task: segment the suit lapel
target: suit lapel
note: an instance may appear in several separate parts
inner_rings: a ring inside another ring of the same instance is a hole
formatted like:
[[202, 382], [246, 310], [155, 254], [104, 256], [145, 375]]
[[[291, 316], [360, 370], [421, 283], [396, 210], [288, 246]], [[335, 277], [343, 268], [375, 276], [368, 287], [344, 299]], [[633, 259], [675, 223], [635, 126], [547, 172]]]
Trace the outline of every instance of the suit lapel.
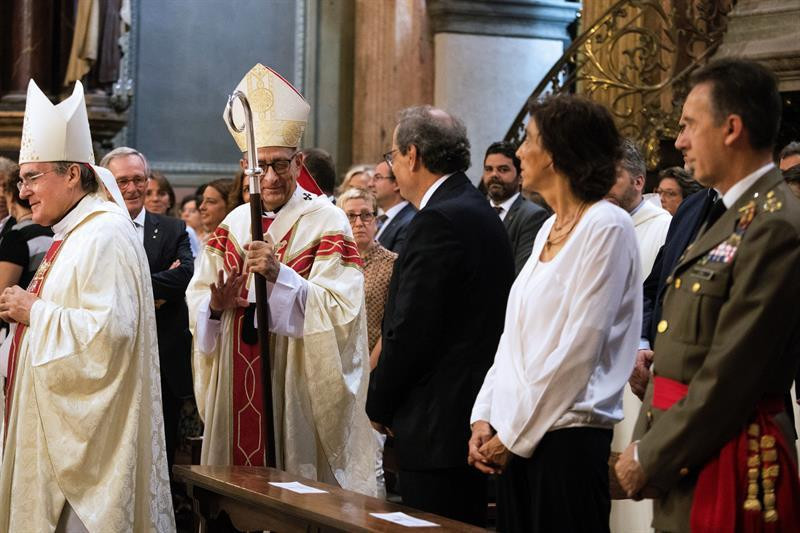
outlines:
[[[719, 219], [711, 228], [707, 228], [696, 240], [687, 247], [686, 252], [679, 261], [676, 271], [681, 270], [709, 251], [715, 246], [730, 236], [734, 231], [740, 217], [740, 209], [755, 199], [759, 200], [782, 180], [782, 173], [776, 169], [772, 169], [759, 179], [746, 191], [739, 198]], [[699, 231], [704, 231], [702, 226]]]
[[510, 228], [510, 227], [518, 212], [522, 203], [524, 200], [521, 194], [519, 195], [512, 204], [510, 208], [503, 221], [506, 229]]
[[159, 256], [159, 250], [161, 242], [161, 237], [159, 233], [159, 220], [149, 212], [146, 212], [145, 216], [144, 233], [144, 238], [143, 243], [151, 268]]

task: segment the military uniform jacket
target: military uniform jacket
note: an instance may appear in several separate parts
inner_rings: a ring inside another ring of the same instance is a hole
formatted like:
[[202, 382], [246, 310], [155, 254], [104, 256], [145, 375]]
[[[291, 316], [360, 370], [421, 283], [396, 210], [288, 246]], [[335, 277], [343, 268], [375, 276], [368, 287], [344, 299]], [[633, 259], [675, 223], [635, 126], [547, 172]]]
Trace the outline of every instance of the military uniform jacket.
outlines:
[[649, 384], [633, 437], [639, 441], [638, 454], [650, 486], [664, 494], [654, 502], [654, 528], [666, 531], [688, 531], [694, 484], [701, 468], [732, 438], [744, 429], [762, 397], [786, 394], [798, 366], [800, 283], [796, 280], [800, 265], [800, 204], [787, 187], [775, 167], [760, 178], [709, 228], [690, 244], [667, 281], [662, 318], [656, 329], [654, 373], [689, 385], [688, 395], [664, 412], [652, 407], [653, 381]]

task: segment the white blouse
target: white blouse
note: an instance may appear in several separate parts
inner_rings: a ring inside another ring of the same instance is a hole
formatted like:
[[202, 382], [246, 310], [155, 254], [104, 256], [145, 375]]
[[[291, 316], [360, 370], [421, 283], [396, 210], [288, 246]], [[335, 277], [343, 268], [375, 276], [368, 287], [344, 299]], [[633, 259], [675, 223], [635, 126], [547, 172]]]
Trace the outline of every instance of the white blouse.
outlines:
[[560, 428], [582, 426], [609, 428], [622, 419], [622, 393], [632, 371], [641, 330], [642, 290], [637, 243], [634, 228], [629, 213], [605, 201], [600, 201], [588, 209], [559, 253], [549, 262], [541, 262], [539, 258], [555, 218], [551, 216], [543, 225], [536, 238], [531, 255], [512, 287], [508, 302], [504, 328], [493, 365], [487, 374], [472, 411], [471, 422], [488, 420], [506, 447], [516, 455], [530, 458], [545, 432]]

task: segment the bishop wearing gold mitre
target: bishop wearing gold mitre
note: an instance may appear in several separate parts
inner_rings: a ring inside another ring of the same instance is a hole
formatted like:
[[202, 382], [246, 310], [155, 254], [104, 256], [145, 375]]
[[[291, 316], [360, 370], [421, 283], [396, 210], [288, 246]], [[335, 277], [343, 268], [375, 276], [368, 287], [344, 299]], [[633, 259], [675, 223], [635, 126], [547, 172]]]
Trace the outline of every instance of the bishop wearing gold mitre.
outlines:
[[[324, 196], [315, 194], [304, 180], [303, 155], [298, 149], [311, 107], [290, 83], [271, 69], [257, 63], [235, 88], [247, 95], [252, 111], [260, 177], [265, 242], [251, 243], [250, 205], [242, 205], [230, 212], [210, 238], [200, 256], [186, 295], [190, 311], [190, 326], [194, 332], [193, 364], [195, 397], [205, 425], [200, 463], [212, 465], [265, 465], [265, 449], [261, 434], [261, 420], [264, 415], [258, 344], [252, 331], [254, 318], [246, 311], [253, 278], [246, 270], [262, 273], [267, 279], [275, 436], [276, 466], [291, 473], [371, 495], [377, 490], [374, 467], [375, 443], [365, 409], [369, 372], [362, 264], [346, 215]], [[227, 124], [241, 152], [247, 151], [246, 136]], [[235, 123], [243, 124], [243, 110], [237, 105], [233, 110]]]
[[77, 81], [73, 94], [55, 107], [31, 80], [28, 89], [20, 153], [20, 196], [31, 203], [33, 222], [53, 228], [54, 240], [26, 291], [17, 286], [6, 289], [0, 297], [0, 317], [13, 325], [2, 351], [0, 369], [6, 376], [4, 446], [0, 476], [0, 531], [174, 532], [175, 528], [165, 451], [153, 296], [147, 258], [111, 172], [95, 165], [82, 84]]

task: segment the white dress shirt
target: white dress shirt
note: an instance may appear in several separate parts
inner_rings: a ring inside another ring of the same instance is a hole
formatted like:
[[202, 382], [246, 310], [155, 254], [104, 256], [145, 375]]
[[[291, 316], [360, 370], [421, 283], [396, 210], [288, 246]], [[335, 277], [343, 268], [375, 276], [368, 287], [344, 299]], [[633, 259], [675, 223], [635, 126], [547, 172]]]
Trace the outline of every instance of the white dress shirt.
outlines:
[[137, 234], [141, 242], [144, 242], [144, 233], [145, 217], [146, 211], [144, 207], [143, 207], [138, 214], [133, 220]]
[[514, 202], [520, 194], [519, 192], [513, 195], [509, 198], [500, 204], [495, 204], [490, 198], [490, 205], [494, 208], [501, 208], [498, 213], [498, 214], [502, 222], [505, 218]]
[[757, 180], [771, 170], [775, 166], [773, 162], [770, 162], [766, 164], [742, 179], [735, 184], [722, 196], [722, 200], [726, 208], [730, 208]]
[[493, 364], [475, 401], [470, 422], [486, 420], [495, 428], [502, 443], [517, 456], [530, 457], [546, 432], [560, 428], [584, 426], [610, 428], [622, 418], [622, 393], [633, 368], [641, 326], [642, 290], [636, 235], [629, 214], [605, 201], [600, 201], [586, 212], [563, 247], [551, 261], [541, 262], [539, 258], [555, 218], [551, 215], [536, 238], [531, 256], [513, 284], [508, 302], [504, 328]]
[[448, 178], [454, 174], [450, 173], [442, 176], [430, 185], [421, 199], [419, 209], [423, 209], [427, 204], [430, 199], [435, 192], [444, 182]]
[[376, 241], [391, 221], [409, 202], [404, 200], [399, 203], [391, 207], [382, 213], [387, 216], [375, 236]]

